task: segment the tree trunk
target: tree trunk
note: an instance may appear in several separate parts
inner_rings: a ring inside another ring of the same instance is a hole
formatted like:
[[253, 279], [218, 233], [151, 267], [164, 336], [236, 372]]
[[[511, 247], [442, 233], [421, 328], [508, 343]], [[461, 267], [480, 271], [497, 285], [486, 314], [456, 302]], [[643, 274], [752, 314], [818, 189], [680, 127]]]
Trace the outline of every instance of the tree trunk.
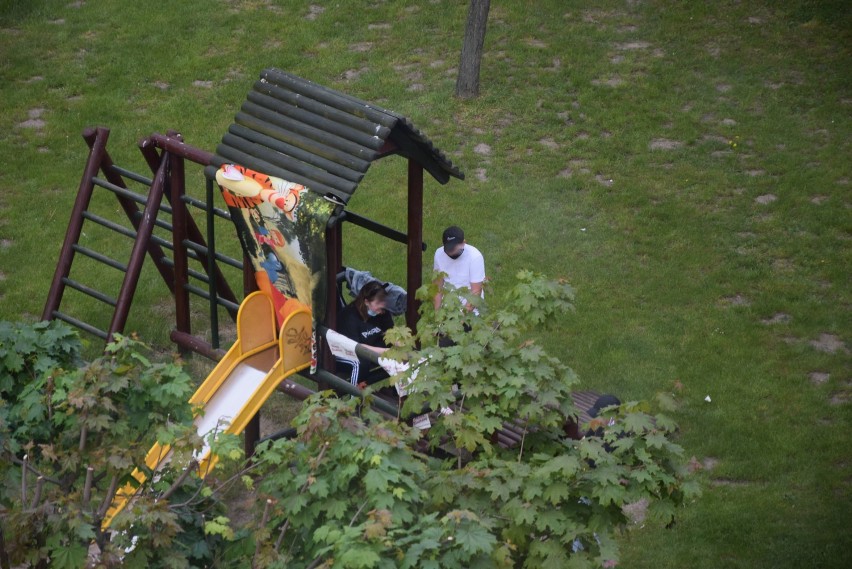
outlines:
[[465, 31], [456, 86], [456, 96], [463, 98], [476, 98], [479, 94], [479, 80], [482, 52], [486, 31], [486, 26], [490, 4], [490, 0], [471, 0], [468, 15]]

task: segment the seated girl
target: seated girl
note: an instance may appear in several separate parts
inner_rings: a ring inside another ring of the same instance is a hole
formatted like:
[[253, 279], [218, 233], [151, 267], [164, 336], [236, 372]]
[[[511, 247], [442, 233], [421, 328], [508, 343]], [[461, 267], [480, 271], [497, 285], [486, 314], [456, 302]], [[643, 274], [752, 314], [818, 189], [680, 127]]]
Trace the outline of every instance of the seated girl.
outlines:
[[[342, 310], [338, 316], [338, 332], [347, 337], [378, 353], [384, 352], [388, 347], [384, 339], [384, 333], [395, 325], [390, 314], [386, 309], [387, 294], [382, 284], [376, 280], [372, 280], [363, 286], [355, 299]], [[338, 360], [338, 370], [349, 374], [351, 383], [364, 387], [388, 377], [387, 373], [379, 366], [363, 358], [359, 358], [357, 363]]]

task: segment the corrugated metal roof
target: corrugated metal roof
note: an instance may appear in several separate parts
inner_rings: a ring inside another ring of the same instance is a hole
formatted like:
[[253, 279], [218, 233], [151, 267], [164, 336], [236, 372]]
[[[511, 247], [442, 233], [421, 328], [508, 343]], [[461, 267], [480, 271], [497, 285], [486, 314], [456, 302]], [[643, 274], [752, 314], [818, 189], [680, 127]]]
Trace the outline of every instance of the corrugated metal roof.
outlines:
[[373, 160], [383, 155], [381, 151], [390, 145], [396, 147], [396, 153], [415, 160], [440, 183], [446, 184], [452, 176], [464, 180], [464, 174], [419, 130], [406, 117], [277, 69], [266, 69], [260, 75], [217, 149], [211, 164], [216, 167], [229, 163], [236, 163], [257, 171], [301, 184], [322, 195], [331, 194], [344, 203], [348, 202]]

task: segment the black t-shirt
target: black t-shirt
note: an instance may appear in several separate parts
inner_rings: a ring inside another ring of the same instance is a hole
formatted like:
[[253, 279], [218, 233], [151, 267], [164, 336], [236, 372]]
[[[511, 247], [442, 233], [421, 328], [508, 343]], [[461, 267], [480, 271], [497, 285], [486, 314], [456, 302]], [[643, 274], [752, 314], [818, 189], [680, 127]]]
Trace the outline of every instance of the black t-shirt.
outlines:
[[353, 304], [349, 304], [340, 313], [338, 319], [338, 331], [345, 336], [362, 344], [377, 347], [388, 347], [384, 340], [384, 333], [394, 326], [392, 316], [386, 311], [376, 316], [368, 316], [367, 321], [363, 320]]
[[[385, 332], [393, 326], [393, 319], [389, 313], [385, 312], [376, 316], [368, 316], [366, 321], [362, 319], [355, 308], [354, 304], [349, 304], [338, 314], [338, 332], [349, 338], [362, 344], [377, 347], [387, 347], [383, 337]], [[368, 360], [359, 357], [358, 365], [354, 366], [350, 363], [339, 360], [339, 371], [350, 376], [350, 381], [354, 384], [362, 380], [369, 384], [387, 377], [387, 373]]]

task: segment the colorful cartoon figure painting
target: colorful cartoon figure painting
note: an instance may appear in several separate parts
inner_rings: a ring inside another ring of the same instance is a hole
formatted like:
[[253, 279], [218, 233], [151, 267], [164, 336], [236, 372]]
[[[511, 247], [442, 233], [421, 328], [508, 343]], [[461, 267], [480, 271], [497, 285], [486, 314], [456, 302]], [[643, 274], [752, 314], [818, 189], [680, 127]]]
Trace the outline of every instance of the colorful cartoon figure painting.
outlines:
[[325, 281], [325, 227], [335, 205], [309, 190], [305, 186], [274, 177], [234, 164], [224, 164], [216, 171], [216, 179], [236, 227], [243, 249], [253, 266], [258, 287], [273, 296], [279, 327], [290, 313], [297, 308], [306, 307], [313, 311], [315, 322], [324, 318], [327, 283]]

